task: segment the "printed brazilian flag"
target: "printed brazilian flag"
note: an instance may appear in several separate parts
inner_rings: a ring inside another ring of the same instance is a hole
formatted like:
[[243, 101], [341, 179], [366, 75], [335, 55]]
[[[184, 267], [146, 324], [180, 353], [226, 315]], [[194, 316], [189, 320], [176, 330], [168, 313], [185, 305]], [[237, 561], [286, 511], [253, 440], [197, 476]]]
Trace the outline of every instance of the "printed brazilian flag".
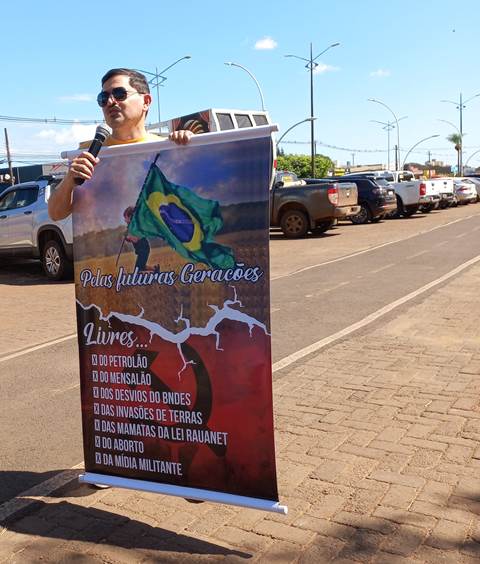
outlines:
[[201, 262], [211, 267], [225, 269], [235, 267], [235, 260], [231, 249], [214, 241], [214, 235], [224, 226], [218, 201], [202, 198], [187, 188], [168, 181], [164, 175], [154, 162], [150, 167], [137, 202], [134, 213], [128, 227], [128, 233], [134, 236], [149, 238], [161, 237], [177, 252], [184, 257], [194, 262]]

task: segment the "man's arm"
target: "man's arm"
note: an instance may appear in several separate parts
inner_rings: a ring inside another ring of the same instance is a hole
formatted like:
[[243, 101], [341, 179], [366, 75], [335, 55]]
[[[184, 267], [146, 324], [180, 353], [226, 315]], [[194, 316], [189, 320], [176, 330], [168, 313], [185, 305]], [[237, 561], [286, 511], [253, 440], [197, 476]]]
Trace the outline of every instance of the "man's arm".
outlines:
[[63, 180], [59, 183], [56, 189], [50, 196], [48, 203], [48, 212], [51, 219], [57, 221], [65, 218], [72, 213], [73, 191], [76, 185], [74, 179], [79, 178], [85, 180], [89, 180], [92, 176], [94, 167], [100, 160], [89, 153], [85, 151], [73, 159], [66, 175]]

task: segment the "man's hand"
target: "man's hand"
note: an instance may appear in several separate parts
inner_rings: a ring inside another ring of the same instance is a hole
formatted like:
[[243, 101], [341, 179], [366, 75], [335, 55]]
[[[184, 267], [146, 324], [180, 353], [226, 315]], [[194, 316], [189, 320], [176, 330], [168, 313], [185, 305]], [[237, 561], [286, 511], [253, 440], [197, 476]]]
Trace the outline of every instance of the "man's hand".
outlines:
[[177, 130], [179, 131], [174, 131], [169, 134], [169, 139], [177, 144], [181, 145], [185, 145], [188, 144], [191, 138], [194, 134], [190, 131], [186, 130]]
[[69, 176], [75, 179], [80, 178], [84, 180], [88, 180], [92, 177], [95, 165], [99, 163], [99, 159], [95, 157], [88, 152], [86, 150], [73, 159], [70, 165], [68, 175]]

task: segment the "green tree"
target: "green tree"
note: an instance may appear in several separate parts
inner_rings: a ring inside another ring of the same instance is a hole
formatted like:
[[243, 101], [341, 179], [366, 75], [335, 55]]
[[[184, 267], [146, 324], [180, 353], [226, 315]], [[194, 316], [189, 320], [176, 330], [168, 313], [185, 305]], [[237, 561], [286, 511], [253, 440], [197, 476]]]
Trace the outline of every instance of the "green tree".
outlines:
[[[311, 176], [311, 157], [306, 155], [301, 155], [286, 154], [277, 156], [277, 170], [287, 170], [293, 172], [301, 178], [307, 178]], [[315, 160], [315, 169], [317, 178], [326, 176], [327, 172], [335, 166], [329, 157], [322, 155], [316, 155]]]
[[462, 173], [460, 169], [460, 156], [462, 149], [462, 136], [458, 133], [453, 133], [448, 136], [447, 135], [447, 140], [452, 143], [453, 143], [457, 152], [457, 174], [461, 176]]

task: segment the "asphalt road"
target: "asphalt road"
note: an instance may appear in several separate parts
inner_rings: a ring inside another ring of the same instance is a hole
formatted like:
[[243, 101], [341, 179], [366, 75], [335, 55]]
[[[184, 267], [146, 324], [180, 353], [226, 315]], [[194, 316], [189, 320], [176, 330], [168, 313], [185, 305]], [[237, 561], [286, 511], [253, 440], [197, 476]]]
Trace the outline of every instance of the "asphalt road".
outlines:
[[[389, 221], [374, 225], [360, 226], [343, 225], [320, 237], [312, 237], [299, 241], [288, 241], [276, 234], [272, 235], [271, 249], [272, 267], [272, 341], [274, 362], [346, 327], [384, 306], [437, 278], [479, 254], [480, 204], [403, 220]], [[20, 264], [0, 263], [1, 305], [4, 343], [0, 350], [0, 504], [60, 471], [70, 468], [83, 460], [80, 413], [77, 351], [75, 338], [6, 360], [12, 352], [72, 334], [76, 329], [73, 314], [73, 284], [45, 285], [36, 263]]]

